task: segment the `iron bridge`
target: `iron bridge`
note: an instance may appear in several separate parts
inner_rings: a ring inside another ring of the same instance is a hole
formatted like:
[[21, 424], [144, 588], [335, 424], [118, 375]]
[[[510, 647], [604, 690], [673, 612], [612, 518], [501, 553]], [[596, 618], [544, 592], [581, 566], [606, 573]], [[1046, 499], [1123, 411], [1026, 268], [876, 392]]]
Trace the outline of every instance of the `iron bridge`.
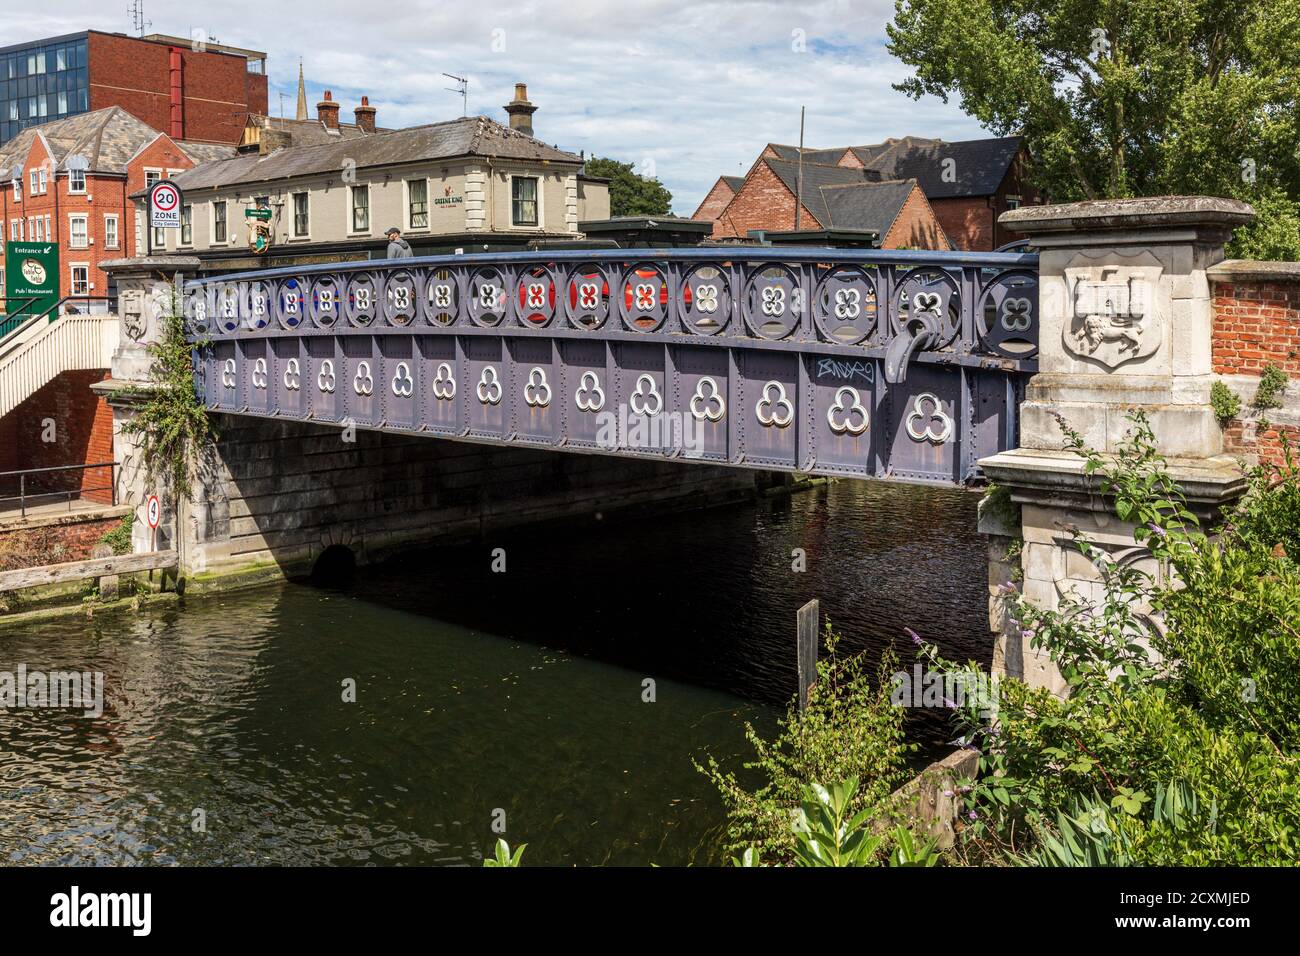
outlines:
[[183, 286], [198, 393], [211, 411], [569, 451], [690, 460], [815, 474], [963, 484], [980, 478], [977, 459], [1017, 446], [1018, 410], [1026, 380], [1036, 369], [1039, 314], [1036, 254], [709, 247], [661, 250], [573, 250], [461, 255], [292, 267], [193, 280]]

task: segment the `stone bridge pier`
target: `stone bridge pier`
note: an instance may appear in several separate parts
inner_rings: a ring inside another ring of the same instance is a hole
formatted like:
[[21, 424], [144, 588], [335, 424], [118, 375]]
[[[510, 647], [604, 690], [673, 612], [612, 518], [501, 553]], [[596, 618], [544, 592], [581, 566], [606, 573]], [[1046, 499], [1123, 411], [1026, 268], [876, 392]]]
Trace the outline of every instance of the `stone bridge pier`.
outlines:
[[980, 529], [990, 536], [990, 623], [997, 636], [993, 669], [1060, 692], [1064, 682], [1045, 653], [1030, 646], [1008, 618], [1001, 585], [1015, 582], [1029, 603], [1054, 609], [1063, 595], [1100, 596], [1099, 571], [1072, 544], [1071, 530], [1076, 528], [1116, 562], [1154, 564], [1133, 539], [1133, 525], [1118, 519], [1075, 453], [1064, 451], [1058, 414], [1096, 450], [1113, 454], [1127, 432], [1129, 412], [1143, 410], [1192, 510], [1209, 517], [1244, 491], [1244, 477], [1235, 459], [1223, 454], [1222, 432], [1211, 409], [1213, 304], [1207, 270], [1224, 258], [1223, 246], [1234, 227], [1250, 222], [1254, 211], [1243, 202], [1207, 197], [1161, 197], [1020, 208], [1003, 214], [1001, 223], [1025, 235], [1040, 254], [1040, 314], [1039, 371], [1029, 382], [1021, 411], [1020, 447], [979, 461], [990, 481], [1008, 490], [1012, 507], [984, 507]]

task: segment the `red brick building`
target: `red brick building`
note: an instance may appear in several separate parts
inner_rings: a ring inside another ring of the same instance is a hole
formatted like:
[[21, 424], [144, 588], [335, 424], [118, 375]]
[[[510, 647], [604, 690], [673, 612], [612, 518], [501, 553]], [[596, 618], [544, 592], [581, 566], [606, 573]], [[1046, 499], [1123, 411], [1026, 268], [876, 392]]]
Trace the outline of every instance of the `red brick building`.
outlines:
[[[1019, 137], [953, 142], [907, 137], [873, 145], [802, 151], [802, 164], [798, 147], [769, 143], [744, 179], [720, 177], [692, 217], [715, 222], [714, 239], [746, 238], [750, 232], [795, 229], [795, 195], [802, 195], [799, 229], [873, 229], [880, 232], [882, 248], [914, 248], [992, 250], [1018, 237], [996, 223], [999, 214], [1012, 207], [1042, 201], [1027, 179], [1027, 154]], [[904, 193], [897, 184], [909, 182], [917, 187]], [[803, 186], [797, 185], [801, 166]]]
[[[145, 244], [135, 205], [128, 197], [154, 179], [165, 178], [204, 161], [233, 156], [234, 147], [174, 140], [116, 106], [25, 129], [0, 150], [0, 239], [15, 241], [49, 241], [60, 246], [60, 295], [112, 296], [106, 276], [99, 268], [100, 261], [143, 254]], [[3, 248], [0, 244], [0, 276], [3, 272]]]
[[0, 142], [7, 141], [28, 127], [118, 105], [156, 130], [166, 133], [174, 139], [235, 145], [239, 142], [250, 114], [267, 114], [268, 96], [265, 52], [156, 34], [140, 38], [94, 30], [0, 47], [0, 107]]

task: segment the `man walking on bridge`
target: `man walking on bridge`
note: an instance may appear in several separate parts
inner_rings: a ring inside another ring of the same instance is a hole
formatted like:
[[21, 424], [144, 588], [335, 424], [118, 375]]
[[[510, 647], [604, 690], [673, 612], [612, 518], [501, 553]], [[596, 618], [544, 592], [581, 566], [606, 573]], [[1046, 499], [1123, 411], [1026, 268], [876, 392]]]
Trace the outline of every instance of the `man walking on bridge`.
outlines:
[[396, 227], [390, 227], [385, 234], [389, 240], [386, 254], [386, 258], [405, 258], [414, 256], [408, 242], [401, 238], [401, 231]]

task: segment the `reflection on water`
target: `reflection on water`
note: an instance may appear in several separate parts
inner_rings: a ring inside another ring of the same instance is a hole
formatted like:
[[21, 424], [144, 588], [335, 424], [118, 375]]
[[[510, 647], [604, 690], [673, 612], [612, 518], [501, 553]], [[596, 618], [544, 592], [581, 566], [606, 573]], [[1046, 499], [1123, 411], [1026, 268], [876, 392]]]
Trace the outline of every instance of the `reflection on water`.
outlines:
[[[103, 718], [58, 711], [0, 711], [0, 859], [13, 863], [414, 864], [475, 863], [494, 840], [492, 814], [503, 810], [510, 842], [528, 842], [531, 863], [716, 863], [721, 805], [689, 759], [707, 749], [727, 762], [744, 753], [741, 722], [751, 718], [767, 729], [794, 688], [793, 611], [814, 595], [851, 645], [877, 654], [908, 625], [938, 640], [952, 657], [987, 659], [984, 546], [974, 532], [974, 497], [963, 492], [848, 481], [792, 499], [643, 520], [510, 533], [471, 547], [432, 549], [366, 571], [344, 592], [290, 584], [199, 600], [148, 614], [49, 623], [0, 635], [0, 666], [104, 671], [107, 697]], [[932, 748], [946, 736], [942, 720], [932, 714], [913, 723], [913, 736]], [[808, 572], [791, 572], [792, 549], [806, 549]], [[505, 548], [506, 573], [492, 573], [490, 550]], [[343, 703], [343, 681], [356, 680], [357, 703]], [[655, 681], [655, 703], [642, 702], [647, 677]], [[197, 810], [207, 832], [192, 831]]]

